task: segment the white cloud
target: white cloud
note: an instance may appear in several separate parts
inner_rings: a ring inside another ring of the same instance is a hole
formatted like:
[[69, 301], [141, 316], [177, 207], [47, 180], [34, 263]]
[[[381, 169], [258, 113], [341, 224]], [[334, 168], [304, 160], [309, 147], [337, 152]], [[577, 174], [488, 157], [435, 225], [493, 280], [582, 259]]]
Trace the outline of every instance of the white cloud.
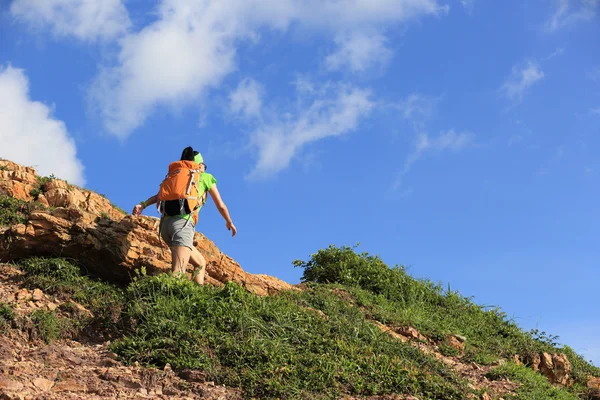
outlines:
[[339, 48], [335, 52], [327, 56], [325, 60], [327, 68], [334, 71], [346, 67], [355, 73], [359, 73], [364, 72], [378, 66], [385, 66], [392, 56], [392, 51], [387, 46], [387, 39], [382, 35], [378, 33], [358, 32], [353, 32], [350, 34], [338, 36], [335, 41]]
[[246, 117], [256, 117], [260, 116], [262, 105], [262, 96], [263, 88], [259, 83], [252, 79], [247, 78], [241, 81], [235, 91], [232, 92], [229, 97], [230, 103], [230, 110], [234, 113], [243, 115]]
[[427, 133], [420, 133], [417, 135], [413, 151], [407, 158], [405, 162], [404, 167], [399, 176], [394, 184], [394, 188], [397, 189], [400, 185], [403, 177], [409, 172], [412, 167], [426, 152], [435, 151], [447, 151], [458, 152], [472, 143], [472, 135], [466, 132], [458, 133], [453, 129], [449, 130], [449, 131], [440, 133], [438, 137], [434, 138], [430, 138]]
[[308, 144], [329, 137], [344, 135], [356, 129], [361, 118], [366, 117], [371, 111], [374, 105], [370, 98], [370, 93], [366, 90], [353, 87], [336, 85], [327, 87], [318, 93], [309, 106], [294, 113], [280, 114], [284, 117], [275, 117], [273, 121], [257, 128], [252, 137], [252, 146], [258, 151], [258, 159], [254, 170], [250, 173], [249, 178], [265, 178], [271, 176], [288, 167], [293, 157]]
[[597, 14], [600, 7], [600, 0], [557, 0], [557, 6], [556, 10], [550, 19], [546, 22], [546, 29], [550, 31], [555, 31], [561, 28], [574, 24], [579, 21], [585, 21], [592, 20]]
[[502, 87], [502, 91], [510, 100], [519, 102], [522, 101], [523, 97], [530, 87], [544, 77], [544, 73], [536, 63], [530, 61], [523, 67], [513, 67], [511, 77], [509, 77]]
[[110, 39], [124, 35], [131, 24], [126, 9], [121, 0], [14, 0], [10, 8], [11, 14], [16, 18], [24, 21], [37, 30], [47, 27], [57, 36], [74, 36], [80, 40], [91, 41], [98, 39]]
[[[437, 0], [349, 0], [344, 2], [331, 0], [162, 0], [157, 11], [157, 20], [140, 31], [128, 35], [120, 41], [121, 49], [116, 66], [104, 68], [95, 81], [91, 91], [91, 98], [99, 108], [106, 127], [113, 134], [124, 137], [143, 124], [154, 108], [160, 105], [182, 106], [201, 99], [210, 88], [218, 86], [222, 79], [237, 68], [235, 56], [237, 47], [243, 39], [260, 40], [260, 28], [274, 29], [284, 31], [293, 23], [295, 27], [323, 32], [342, 38], [345, 32], [371, 32], [391, 24], [395, 24], [423, 15], [437, 15], [449, 9], [438, 4]], [[373, 54], [381, 55], [384, 41], [381, 36]], [[362, 62], [358, 54], [353, 65], [358, 66]]]
[[84, 185], [83, 166], [76, 154], [76, 147], [63, 122], [52, 117], [52, 110], [47, 106], [39, 102], [30, 100], [28, 80], [23, 71], [9, 66], [4, 68], [0, 65], [0, 144], [0, 157], [22, 164], [34, 166], [40, 175], [48, 175], [52, 174], [79, 185]]

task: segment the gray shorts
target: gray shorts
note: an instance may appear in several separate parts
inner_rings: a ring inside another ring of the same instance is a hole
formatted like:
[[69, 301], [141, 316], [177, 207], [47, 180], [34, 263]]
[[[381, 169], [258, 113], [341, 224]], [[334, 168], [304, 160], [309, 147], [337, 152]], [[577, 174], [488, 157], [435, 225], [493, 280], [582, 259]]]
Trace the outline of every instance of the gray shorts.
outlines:
[[193, 249], [193, 243], [195, 228], [193, 221], [187, 221], [186, 219], [177, 217], [165, 217], [161, 222], [161, 228], [160, 233], [163, 240], [169, 247], [180, 246], [184, 246]]

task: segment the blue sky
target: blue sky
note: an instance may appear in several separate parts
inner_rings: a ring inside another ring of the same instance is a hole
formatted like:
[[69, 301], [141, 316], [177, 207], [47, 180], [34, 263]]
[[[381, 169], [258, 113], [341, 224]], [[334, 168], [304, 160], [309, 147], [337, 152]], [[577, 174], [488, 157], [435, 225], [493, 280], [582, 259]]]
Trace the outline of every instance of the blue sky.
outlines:
[[100, 2], [77, 0], [5, 0], [0, 3], [0, 157], [36, 167], [41, 175], [53, 174], [102, 193], [125, 210], [155, 193], [168, 165], [188, 144], [201, 151], [237, 226], [239, 235], [232, 239], [213, 204], [202, 210], [198, 228], [250, 272], [270, 274], [295, 284], [303, 273], [290, 263], [329, 245], [360, 245], [359, 250], [380, 255], [388, 264], [405, 264], [412, 275], [448, 284], [481, 304], [500, 306], [525, 329], [537, 328], [552, 333], [600, 366], [597, 283], [600, 279], [600, 157], [600, 0], [531, 0], [527, 1], [453, 0], [238, 0], [107, 0]]

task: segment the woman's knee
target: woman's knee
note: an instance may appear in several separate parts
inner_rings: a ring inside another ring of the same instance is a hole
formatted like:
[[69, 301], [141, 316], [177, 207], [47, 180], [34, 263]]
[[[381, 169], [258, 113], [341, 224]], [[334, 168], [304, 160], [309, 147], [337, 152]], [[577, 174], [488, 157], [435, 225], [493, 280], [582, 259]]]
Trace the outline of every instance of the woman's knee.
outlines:
[[190, 259], [191, 249], [185, 246], [171, 246], [172, 262], [172, 267], [174, 272], [185, 272], [188, 263]]

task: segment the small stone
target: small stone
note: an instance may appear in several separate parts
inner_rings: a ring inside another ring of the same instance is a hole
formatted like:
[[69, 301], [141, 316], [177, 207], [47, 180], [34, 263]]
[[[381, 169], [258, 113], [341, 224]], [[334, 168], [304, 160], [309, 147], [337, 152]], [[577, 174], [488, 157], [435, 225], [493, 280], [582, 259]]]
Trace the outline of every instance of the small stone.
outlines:
[[33, 382], [34, 386], [43, 391], [47, 391], [51, 389], [54, 384], [54, 382], [47, 379], [41, 378], [37, 378], [33, 380]]
[[38, 301], [43, 299], [43, 292], [39, 289], [35, 288], [33, 292], [32, 297], [34, 301]]
[[0, 389], [3, 389], [9, 391], [21, 391], [24, 387], [22, 383], [12, 379], [4, 376], [0, 376]]
[[86, 385], [74, 379], [68, 379], [68, 380], [57, 382], [52, 389], [55, 392], [82, 392], [86, 391]]
[[19, 301], [24, 300], [30, 298], [30, 292], [25, 288], [23, 288], [15, 293], [15, 299]]
[[587, 382], [587, 386], [588, 388], [600, 390], [600, 378], [598, 377], [589, 377]]
[[55, 304], [51, 302], [49, 302], [48, 304], [47, 302], [47, 307], [50, 311], [54, 311], [58, 306]]

